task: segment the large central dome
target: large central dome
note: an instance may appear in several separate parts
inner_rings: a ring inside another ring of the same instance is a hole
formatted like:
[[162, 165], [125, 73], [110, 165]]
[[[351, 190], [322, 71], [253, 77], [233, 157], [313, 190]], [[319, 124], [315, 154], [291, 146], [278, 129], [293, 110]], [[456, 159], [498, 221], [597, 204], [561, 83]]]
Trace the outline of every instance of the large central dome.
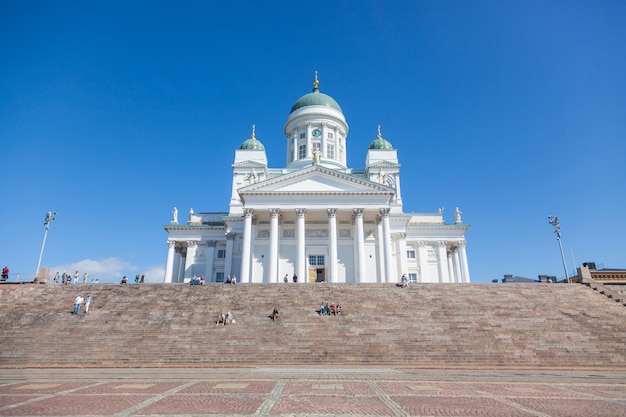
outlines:
[[343, 113], [341, 108], [337, 102], [330, 96], [320, 92], [319, 87], [318, 88], [319, 83], [317, 79], [317, 72], [312, 92], [305, 95], [299, 98], [292, 107], [290, 113], [292, 113], [297, 110], [304, 107], [311, 106], [324, 106], [333, 108]]

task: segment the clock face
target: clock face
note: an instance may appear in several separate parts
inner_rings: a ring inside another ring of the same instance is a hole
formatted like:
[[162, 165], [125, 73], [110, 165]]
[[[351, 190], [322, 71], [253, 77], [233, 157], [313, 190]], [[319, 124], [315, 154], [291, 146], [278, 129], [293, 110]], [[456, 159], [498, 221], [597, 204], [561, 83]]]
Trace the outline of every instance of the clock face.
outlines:
[[312, 135], [315, 137], [320, 137], [321, 135], [321, 131], [319, 129], [315, 129], [312, 131]]

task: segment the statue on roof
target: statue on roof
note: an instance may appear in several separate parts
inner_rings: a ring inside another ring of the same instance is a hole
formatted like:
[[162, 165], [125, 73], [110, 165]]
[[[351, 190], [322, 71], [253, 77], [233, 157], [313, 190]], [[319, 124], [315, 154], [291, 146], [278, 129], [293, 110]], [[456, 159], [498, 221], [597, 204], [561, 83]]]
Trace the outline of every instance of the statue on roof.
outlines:
[[320, 165], [321, 161], [321, 154], [320, 150], [316, 149], [314, 149], [312, 153], [313, 155], [313, 165]]
[[172, 223], [178, 223], [178, 210], [175, 206], [172, 211]]
[[461, 218], [461, 212], [458, 207], [456, 207], [455, 212], [455, 223], [462, 223]]

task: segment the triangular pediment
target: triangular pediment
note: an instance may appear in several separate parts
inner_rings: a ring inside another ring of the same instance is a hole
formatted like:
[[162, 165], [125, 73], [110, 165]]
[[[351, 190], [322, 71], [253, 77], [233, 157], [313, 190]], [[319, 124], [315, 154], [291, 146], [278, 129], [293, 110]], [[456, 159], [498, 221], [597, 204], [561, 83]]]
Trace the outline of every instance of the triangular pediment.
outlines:
[[368, 168], [370, 171], [374, 169], [379, 169], [388, 168], [386, 169], [400, 168], [400, 164], [395, 163], [388, 161], [379, 161], [369, 165]]
[[243, 168], [252, 169], [252, 168], [260, 170], [263, 170], [267, 167], [261, 163], [255, 161], [247, 160], [245, 161], [239, 162], [232, 165], [233, 169], [239, 169]]
[[249, 195], [272, 194], [294, 194], [298, 195], [307, 194], [314, 195], [327, 194], [359, 194], [390, 195], [396, 192], [393, 188], [367, 180], [362, 177], [349, 174], [319, 166], [312, 166], [301, 170], [271, 178], [265, 181], [243, 187], [238, 190], [240, 196]]

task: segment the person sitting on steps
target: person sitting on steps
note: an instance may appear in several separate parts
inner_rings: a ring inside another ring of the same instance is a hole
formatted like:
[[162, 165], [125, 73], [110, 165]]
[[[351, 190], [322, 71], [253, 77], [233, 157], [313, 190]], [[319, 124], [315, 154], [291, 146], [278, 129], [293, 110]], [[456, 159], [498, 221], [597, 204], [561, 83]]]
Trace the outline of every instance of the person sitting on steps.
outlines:
[[274, 307], [271, 317], [273, 321], [276, 321], [278, 318], [280, 313], [277, 307]]
[[216, 324], [216, 326], [220, 324], [226, 325], [226, 318], [223, 312], [221, 312], [217, 319]]

